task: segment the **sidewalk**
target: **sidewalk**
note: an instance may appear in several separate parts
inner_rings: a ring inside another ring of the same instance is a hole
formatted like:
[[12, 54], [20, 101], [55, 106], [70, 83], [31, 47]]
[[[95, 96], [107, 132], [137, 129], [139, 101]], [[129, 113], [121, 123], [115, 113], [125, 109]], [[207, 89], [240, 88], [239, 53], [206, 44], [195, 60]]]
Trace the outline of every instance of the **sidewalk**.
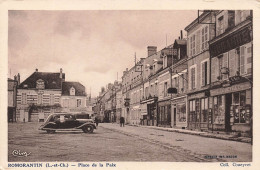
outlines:
[[[205, 132], [193, 131], [185, 129], [178, 129], [162, 127], [153, 126], [149, 126], [131, 125], [129, 124], [124, 126], [133, 126], [141, 128], [146, 128], [159, 130], [163, 131], [174, 132], [186, 134], [195, 135], [209, 138], [213, 138], [225, 140], [238, 141], [238, 142], [251, 143], [252, 139], [248, 137], [238, 137], [238, 136], [233, 134], [229, 134], [214, 132], [215, 133]], [[119, 127], [119, 124], [115, 123], [116, 124], [111, 124]]]

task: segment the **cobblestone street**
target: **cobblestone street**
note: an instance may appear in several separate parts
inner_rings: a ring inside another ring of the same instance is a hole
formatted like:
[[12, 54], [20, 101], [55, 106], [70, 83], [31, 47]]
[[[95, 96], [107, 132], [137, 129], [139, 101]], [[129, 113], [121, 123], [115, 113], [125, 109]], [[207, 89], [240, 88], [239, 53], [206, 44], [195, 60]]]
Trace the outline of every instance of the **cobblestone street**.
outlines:
[[[58, 132], [54, 134], [47, 134], [46, 132], [37, 130], [40, 125], [39, 123], [16, 123], [12, 124], [9, 124], [8, 151], [8, 161], [15, 161], [31, 162], [36, 161], [66, 161], [70, 162], [75, 161], [145, 161], [191, 162], [226, 161], [242, 161], [247, 162], [252, 160], [251, 152], [252, 148], [251, 144], [245, 143], [209, 138], [180, 133], [163, 131], [152, 129], [139, 127], [127, 126], [121, 128], [118, 124], [101, 124], [93, 134], [86, 134], [81, 131], [73, 132]], [[32, 153], [27, 157], [16, 157], [12, 155], [12, 150], [19, 150], [22, 152]], [[220, 156], [225, 156], [226, 158], [220, 158]]]

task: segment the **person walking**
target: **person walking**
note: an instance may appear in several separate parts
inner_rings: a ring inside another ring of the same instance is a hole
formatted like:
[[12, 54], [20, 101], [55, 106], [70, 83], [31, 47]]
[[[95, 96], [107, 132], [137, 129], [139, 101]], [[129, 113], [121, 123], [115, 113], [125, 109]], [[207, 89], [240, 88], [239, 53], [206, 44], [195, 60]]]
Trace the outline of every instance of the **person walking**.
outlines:
[[122, 127], [124, 127], [125, 120], [124, 117], [120, 117], [120, 127], [124, 126]]
[[98, 126], [99, 120], [97, 116], [96, 115], [95, 120], [96, 126]]

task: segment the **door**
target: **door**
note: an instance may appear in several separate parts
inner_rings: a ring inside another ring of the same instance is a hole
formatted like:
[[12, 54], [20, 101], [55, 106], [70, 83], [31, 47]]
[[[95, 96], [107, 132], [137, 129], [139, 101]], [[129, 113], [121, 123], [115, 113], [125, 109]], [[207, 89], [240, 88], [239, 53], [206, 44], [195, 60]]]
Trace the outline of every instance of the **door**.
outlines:
[[231, 131], [230, 118], [230, 107], [232, 103], [232, 94], [230, 93], [231, 94], [226, 94], [225, 97], [226, 104], [225, 105], [225, 131], [227, 131], [227, 132]]

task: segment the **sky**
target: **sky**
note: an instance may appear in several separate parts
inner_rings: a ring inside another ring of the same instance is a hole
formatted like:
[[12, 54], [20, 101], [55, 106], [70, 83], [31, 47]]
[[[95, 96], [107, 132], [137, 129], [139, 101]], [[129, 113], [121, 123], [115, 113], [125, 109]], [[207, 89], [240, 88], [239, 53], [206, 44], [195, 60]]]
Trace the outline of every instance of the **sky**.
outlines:
[[86, 88], [87, 94], [90, 94], [90, 88], [92, 97], [96, 97], [100, 91], [101, 87], [113, 82], [118, 79], [120, 82], [124, 69], [134, 67], [134, 57], [136, 52], [137, 59], [147, 57], [147, 46], [157, 46], [158, 51], [168, 45], [172, 44], [180, 35], [180, 30], [183, 30], [184, 39], [186, 35], [184, 28], [192, 22], [197, 16], [197, 10], [190, 11], [162, 10], [147, 11], [143, 10], [136, 11], [132, 10], [127, 11], [101, 10], [71, 11], [23, 10], [10, 10], [8, 14], [8, 77], [12, 78], [20, 72], [21, 82], [33, 73], [37, 67], [39, 72], [59, 72], [61, 67], [66, 75], [66, 81], [77, 81], [83, 84]]

